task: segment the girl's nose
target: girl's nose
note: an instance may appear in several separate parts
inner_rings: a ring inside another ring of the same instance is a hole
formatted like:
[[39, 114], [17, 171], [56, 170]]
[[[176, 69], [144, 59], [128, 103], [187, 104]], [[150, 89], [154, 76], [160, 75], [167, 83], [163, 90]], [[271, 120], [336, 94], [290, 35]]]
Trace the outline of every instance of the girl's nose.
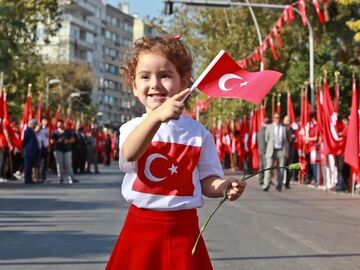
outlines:
[[159, 78], [155, 76], [154, 75], [151, 79], [150, 85], [152, 89], [159, 89], [160, 85], [161, 87], [161, 82], [160, 78]]

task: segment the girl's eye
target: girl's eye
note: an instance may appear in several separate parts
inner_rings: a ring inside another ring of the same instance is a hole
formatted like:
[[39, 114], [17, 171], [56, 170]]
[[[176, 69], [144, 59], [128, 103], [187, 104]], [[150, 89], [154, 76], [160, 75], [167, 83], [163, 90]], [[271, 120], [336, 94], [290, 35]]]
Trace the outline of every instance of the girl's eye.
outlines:
[[171, 75], [169, 74], [162, 74], [162, 76], [160, 77], [165, 78], [171, 78]]
[[151, 77], [148, 75], [141, 75], [140, 78], [143, 79], [148, 79]]

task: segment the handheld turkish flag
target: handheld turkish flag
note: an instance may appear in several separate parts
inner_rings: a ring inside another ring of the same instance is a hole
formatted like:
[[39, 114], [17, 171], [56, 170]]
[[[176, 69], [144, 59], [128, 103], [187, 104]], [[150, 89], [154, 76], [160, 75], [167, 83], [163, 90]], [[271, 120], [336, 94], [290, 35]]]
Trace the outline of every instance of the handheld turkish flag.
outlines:
[[230, 98], [239, 98], [257, 104], [266, 96], [276, 82], [278, 81], [282, 74], [276, 71], [267, 70], [256, 72], [248, 72], [244, 70], [223, 50], [221, 50], [195, 82], [191, 88], [191, 90], [195, 89], [196, 87], [204, 93], [211, 97]]

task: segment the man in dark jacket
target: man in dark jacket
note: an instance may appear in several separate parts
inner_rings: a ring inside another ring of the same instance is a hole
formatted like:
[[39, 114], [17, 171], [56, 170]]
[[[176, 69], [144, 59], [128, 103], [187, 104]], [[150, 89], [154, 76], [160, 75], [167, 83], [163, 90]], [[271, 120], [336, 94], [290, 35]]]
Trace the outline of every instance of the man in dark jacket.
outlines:
[[35, 119], [31, 119], [28, 123], [28, 127], [25, 131], [23, 141], [22, 148], [23, 146], [24, 160], [25, 184], [32, 184], [34, 183], [32, 179], [32, 168], [36, 162], [39, 157], [39, 144], [34, 130], [37, 124], [36, 120]]

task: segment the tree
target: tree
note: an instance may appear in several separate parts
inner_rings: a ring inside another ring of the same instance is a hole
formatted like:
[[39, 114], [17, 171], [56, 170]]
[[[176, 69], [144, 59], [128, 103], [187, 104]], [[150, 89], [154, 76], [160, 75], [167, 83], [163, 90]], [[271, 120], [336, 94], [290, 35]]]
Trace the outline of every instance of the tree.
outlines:
[[20, 116], [22, 108], [18, 105], [23, 103], [27, 94], [27, 84], [32, 83], [34, 96], [36, 97], [41, 85], [37, 85], [36, 79], [43, 71], [43, 66], [41, 57], [37, 56], [35, 51], [36, 43], [40, 38], [37, 31], [41, 28], [43, 33], [42, 37], [48, 42], [48, 37], [55, 34], [60, 27], [60, 13], [58, 9], [58, 0], [24, 0], [20, 1], [4, 0], [0, 0], [0, 71], [4, 72], [4, 84], [9, 90], [8, 95], [9, 105], [9, 109], [14, 116]]
[[95, 82], [91, 68], [89, 66], [76, 64], [47, 64], [42, 73], [37, 80], [37, 85], [42, 85], [42, 89], [45, 89], [46, 78], [59, 79], [60, 83], [53, 87], [49, 92], [49, 106], [54, 113], [58, 106], [61, 106], [64, 113], [69, 106], [69, 101], [70, 94], [78, 92], [83, 93], [78, 97], [72, 99], [72, 114], [83, 114], [87, 118], [91, 118], [95, 113], [95, 109], [91, 101], [91, 92]]
[[1, 0], [0, 11], [0, 70], [9, 73], [13, 70], [17, 61], [21, 61], [30, 54], [33, 54], [36, 42], [39, 38], [38, 32], [39, 28], [43, 29], [43, 37], [45, 42], [48, 42], [48, 37], [55, 34], [60, 27], [60, 13], [58, 9], [58, 0], [24, 0], [20, 1], [6, 0]]
[[[351, 18], [351, 20], [347, 21], [346, 24], [351, 30], [355, 32], [354, 39], [355, 41], [360, 42], [360, 21], [359, 19]], [[357, 7], [355, 6], [359, 6], [359, 1], [357, 0], [337, 0], [338, 3], [347, 7], [348, 8], [352, 6], [355, 8]]]

